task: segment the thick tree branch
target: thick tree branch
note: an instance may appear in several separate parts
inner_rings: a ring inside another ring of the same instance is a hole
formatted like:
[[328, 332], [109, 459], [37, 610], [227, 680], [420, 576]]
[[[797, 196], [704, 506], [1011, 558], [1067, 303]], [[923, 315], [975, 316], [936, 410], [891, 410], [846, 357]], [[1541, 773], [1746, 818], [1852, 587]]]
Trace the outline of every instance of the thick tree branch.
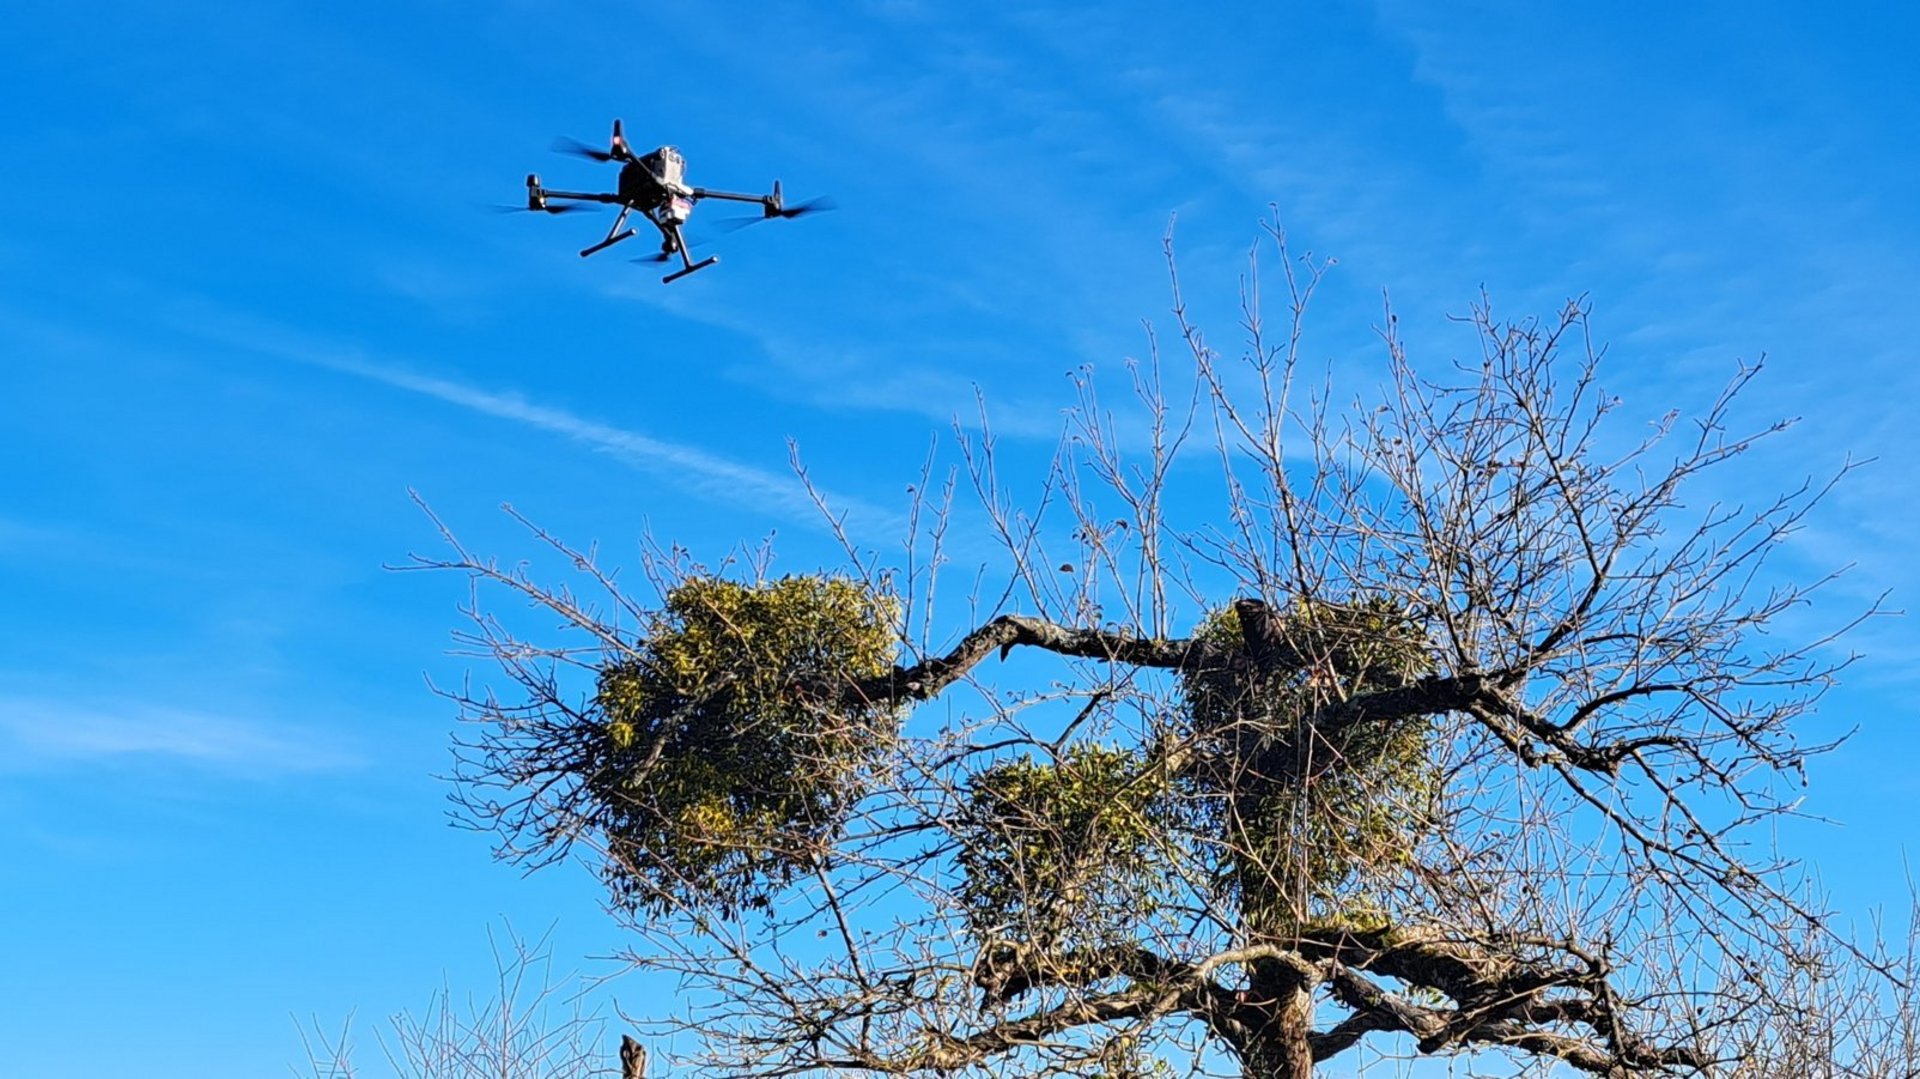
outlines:
[[899, 705], [931, 699], [997, 650], [1003, 656], [1015, 646], [1031, 646], [1065, 656], [1171, 670], [1197, 670], [1217, 652], [1199, 639], [1169, 639], [1142, 637], [1121, 632], [1071, 628], [1034, 617], [1002, 614], [971, 632], [949, 653], [909, 666], [897, 666], [889, 673], [855, 682], [843, 691], [846, 697], [861, 704], [883, 702]]
[[862, 1050], [825, 1057], [809, 1063], [808, 1068], [834, 1068], [900, 1075], [922, 1072], [948, 1073], [992, 1059], [1011, 1050], [1042, 1043], [1049, 1039], [1081, 1027], [1144, 1019], [1173, 1010], [1175, 994], [1132, 988], [1118, 992], [1078, 997], [1019, 1019], [997, 1023], [962, 1037], [938, 1031], [926, 1032], [923, 1048], [907, 1053], [887, 1054]]
[[[1614, 1009], [1609, 966], [1570, 942], [1518, 941], [1503, 949], [1445, 934], [1402, 929], [1314, 932], [1301, 941], [1301, 954], [1330, 964], [1333, 995], [1355, 1014], [1315, 1040], [1316, 1060], [1335, 1054], [1371, 1031], [1397, 1030], [1417, 1037], [1423, 1054], [1474, 1043], [1501, 1044], [1560, 1059], [1583, 1071], [1610, 1076], [1657, 1071], [1688, 1071], [1706, 1067], [1711, 1059], [1696, 1046], [1653, 1046], [1624, 1027]], [[1405, 984], [1439, 991], [1455, 1003], [1451, 1009], [1417, 1005], [1381, 987], [1361, 972], [1385, 975]], [[1562, 951], [1572, 962], [1554, 963], [1519, 953]], [[1554, 1029], [1584, 1026], [1590, 1034], [1573, 1034]]]

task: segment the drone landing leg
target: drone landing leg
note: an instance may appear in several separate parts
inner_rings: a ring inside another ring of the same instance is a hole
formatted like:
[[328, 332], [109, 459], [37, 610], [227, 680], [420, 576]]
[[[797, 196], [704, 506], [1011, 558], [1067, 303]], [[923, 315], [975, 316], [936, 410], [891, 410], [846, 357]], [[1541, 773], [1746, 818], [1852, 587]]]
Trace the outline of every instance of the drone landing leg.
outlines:
[[719, 256], [711, 256], [697, 263], [690, 263], [685, 268], [663, 276], [662, 283], [669, 284], [692, 273], [715, 264], [719, 261]]
[[580, 256], [584, 258], [636, 234], [632, 228], [621, 231], [621, 227], [626, 221], [631, 208], [624, 205], [613, 223], [607, 235], [603, 240], [580, 251]]
[[697, 263], [691, 260], [684, 236], [677, 224], [666, 226], [673, 245], [683, 259], [683, 269], [665, 275], [662, 279], [662, 284], [668, 284], [718, 262], [718, 256], [711, 256]]

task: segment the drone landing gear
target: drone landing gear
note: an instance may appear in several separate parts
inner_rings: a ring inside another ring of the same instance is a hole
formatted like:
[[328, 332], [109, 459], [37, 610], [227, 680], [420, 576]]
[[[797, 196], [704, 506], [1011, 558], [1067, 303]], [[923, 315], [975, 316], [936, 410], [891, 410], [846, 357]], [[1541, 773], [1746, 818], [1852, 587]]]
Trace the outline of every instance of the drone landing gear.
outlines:
[[715, 264], [720, 260], [716, 254], [696, 263], [689, 261], [684, 268], [665, 275], [662, 279], [662, 284], [668, 284], [704, 268]]
[[634, 229], [621, 230], [629, 215], [631, 207], [623, 205], [604, 240], [579, 251], [580, 256], [584, 258], [607, 248], [636, 234]]
[[661, 220], [656, 217], [656, 223], [661, 229], [665, 238], [664, 254], [678, 253], [683, 261], [683, 268], [662, 277], [662, 284], [668, 284], [719, 262], [718, 255], [711, 256], [697, 263], [691, 260], [687, 242], [677, 220]]
[[584, 258], [637, 234], [632, 228], [615, 234], [611, 234], [604, 240], [581, 250], [579, 254]]

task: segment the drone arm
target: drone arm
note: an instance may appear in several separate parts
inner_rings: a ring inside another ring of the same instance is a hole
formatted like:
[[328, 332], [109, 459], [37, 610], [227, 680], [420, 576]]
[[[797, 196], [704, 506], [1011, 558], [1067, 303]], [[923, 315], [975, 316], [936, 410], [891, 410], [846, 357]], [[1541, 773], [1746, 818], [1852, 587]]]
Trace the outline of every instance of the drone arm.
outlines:
[[774, 196], [728, 192], [699, 188], [693, 188], [692, 197], [697, 200], [710, 198], [734, 201], [758, 203], [765, 205], [771, 202]]
[[539, 189], [540, 195], [545, 198], [612, 204], [617, 204], [622, 201], [618, 195], [607, 193], [584, 193]]
[[774, 180], [771, 193], [763, 195], [746, 194], [695, 188], [693, 198], [716, 198], [725, 200], [758, 203], [762, 209], [765, 218], [785, 216], [783, 199], [780, 181]]

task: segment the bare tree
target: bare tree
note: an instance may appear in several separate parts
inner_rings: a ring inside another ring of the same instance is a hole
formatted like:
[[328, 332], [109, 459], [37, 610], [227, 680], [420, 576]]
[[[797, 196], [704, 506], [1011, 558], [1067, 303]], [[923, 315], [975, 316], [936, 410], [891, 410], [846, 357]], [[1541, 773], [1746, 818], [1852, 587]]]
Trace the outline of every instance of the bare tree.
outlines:
[[[508, 931], [504, 943], [494, 941], [496, 982], [488, 994], [457, 1001], [449, 987], [435, 993], [423, 1011], [394, 1014], [379, 1041], [388, 1071], [399, 1079], [579, 1079], [612, 1072], [604, 1063], [613, 1059], [613, 1049], [602, 1046], [607, 1024], [601, 1016], [578, 1005], [584, 986], [554, 974], [546, 939], [529, 942]], [[350, 1022], [331, 1035], [316, 1022], [300, 1031], [307, 1061], [303, 1073], [315, 1079], [354, 1079], [363, 1074], [354, 1061]]]
[[[1698, 414], [1623, 433], [1578, 301], [1548, 319], [1500, 322], [1483, 303], [1466, 320], [1477, 355], [1417, 371], [1389, 312], [1378, 389], [1345, 406], [1300, 378], [1305, 312], [1325, 265], [1288, 256], [1277, 228], [1286, 310], [1277, 335], [1264, 318], [1255, 263], [1243, 296], [1245, 351], [1229, 359], [1208, 346], [1174, 290], [1183, 363], [1164, 363], [1157, 347], [1128, 368], [1132, 400], [1116, 415], [1085, 373], [1058, 453], [1030, 497], [1012, 494], [988, 426], [957, 433], [957, 466], [920, 470], [903, 553], [887, 558], [846, 539], [846, 564], [834, 572], [775, 578], [766, 549], [701, 566], [678, 548], [646, 548], [647, 599], [623, 590], [595, 556], [533, 531], [571, 562], [578, 585], [549, 585], [461, 548], [417, 564], [471, 575], [470, 647], [505, 670], [512, 693], [454, 692], [474, 732], [459, 749], [457, 802], [508, 858], [532, 865], [587, 855], [644, 942], [634, 960], [683, 979], [689, 1011], [659, 1022], [686, 1037], [702, 1074], [1222, 1074], [1293, 1079], [1346, 1052], [1452, 1055], [1607, 1076], [1712, 1073], [1807, 1051], [1802, 999], [1897, 967], [1833, 934], [1793, 864], [1771, 850], [1767, 822], [1794, 809], [1811, 745], [1800, 722], [1849, 658], [1796, 613], [1819, 583], [1782, 582], [1767, 564], [1832, 480], [1809, 480], [1753, 505], [1712, 500], [1698, 481], [1786, 424], [1731, 430], [1746, 367]], [[1916, 1059], [1880, 1016], [1832, 1033], [1821, 1060]], [[501, 588], [563, 624], [574, 640], [533, 641], [482, 588]], [[998, 557], [953, 590], [950, 547], [986, 535]]]

